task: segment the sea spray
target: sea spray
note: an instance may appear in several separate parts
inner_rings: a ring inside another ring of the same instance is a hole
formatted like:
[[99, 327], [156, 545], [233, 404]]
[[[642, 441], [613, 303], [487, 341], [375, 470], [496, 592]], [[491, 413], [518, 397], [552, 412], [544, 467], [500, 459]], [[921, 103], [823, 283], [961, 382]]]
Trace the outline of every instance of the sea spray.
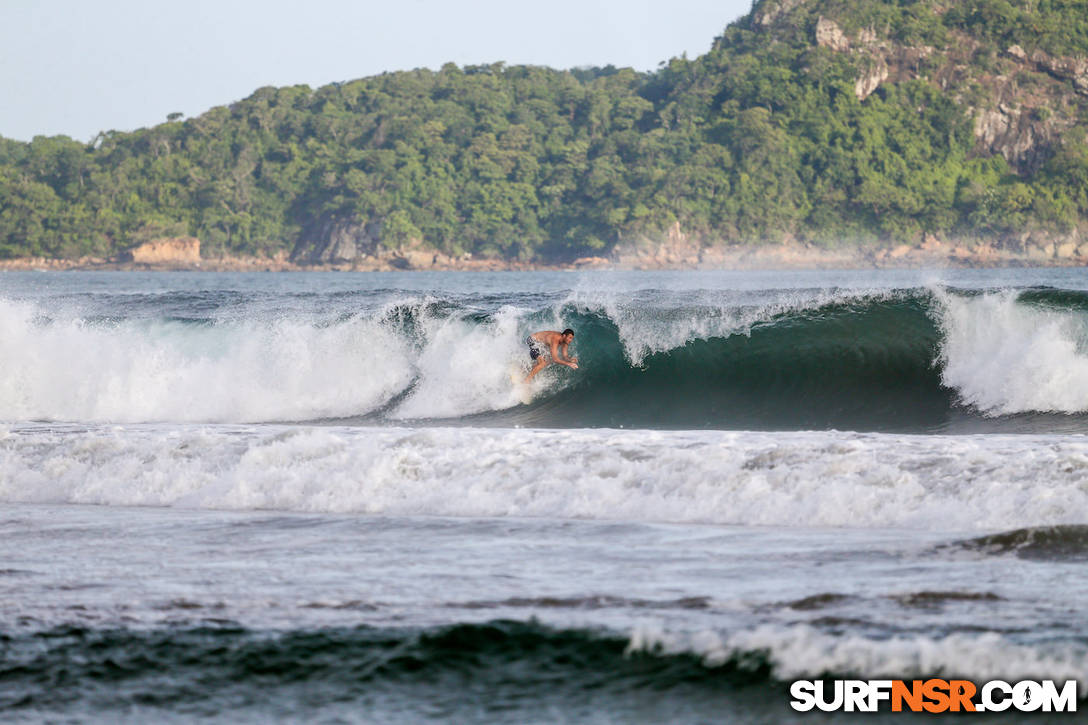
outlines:
[[524, 374], [528, 355], [519, 326], [519, 313], [515, 308], [505, 307], [484, 322], [454, 317], [442, 319], [430, 317], [422, 346], [414, 362], [418, 380], [404, 401], [389, 416], [394, 419], [433, 418], [449, 418], [514, 407], [520, 400], [519, 391], [512, 383], [511, 377], [518, 381]]
[[[1057, 291], [1051, 296], [1035, 293], [1031, 302], [1022, 300], [1022, 292], [1006, 290], [967, 296], [939, 292], [938, 318], [942, 329], [941, 348], [942, 380], [947, 387], [955, 390], [962, 401], [990, 415], [1006, 415], [1035, 411], [1047, 411], [1071, 414], [1088, 411], [1088, 308], [1067, 305], [1068, 295]], [[1046, 304], [1049, 296], [1056, 304]]]

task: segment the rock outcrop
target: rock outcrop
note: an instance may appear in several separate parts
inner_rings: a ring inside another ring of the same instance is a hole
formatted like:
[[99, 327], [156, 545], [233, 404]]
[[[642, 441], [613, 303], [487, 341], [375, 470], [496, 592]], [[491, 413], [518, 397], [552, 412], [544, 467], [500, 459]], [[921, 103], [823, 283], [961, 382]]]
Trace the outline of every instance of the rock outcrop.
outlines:
[[1088, 58], [1053, 56], [1041, 50], [1035, 50], [1030, 56], [1018, 45], [1013, 45], [1007, 51], [1007, 55], [1018, 60], [1023, 63], [1032, 63], [1039, 69], [1058, 79], [1071, 81], [1075, 91], [1080, 94], [1088, 96]]
[[878, 89], [880, 85], [888, 79], [890, 72], [889, 66], [883, 57], [875, 56], [870, 59], [870, 65], [869, 69], [860, 73], [855, 82], [854, 92], [858, 100], [864, 100]]
[[815, 28], [815, 38], [817, 45], [829, 48], [836, 51], [845, 51], [850, 49], [850, 44], [849, 40], [844, 33], [835, 22], [820, 15]]
[[933, 48], [926, 46], [905, 46], [881, 39], [873, 28], [866, 28], [857, 32], [853, 38], [847, 35], [836, 22], [821, 15], [815, 24], [814, 37], [816, 45], [841, 53], [849, 52], [857, 58], [860, 70], [855, 82], [855, 96], [862, 101], [874, 92], [887, 80], [899, 81], [918, 74], [922, 61], [934, 52]]
[[1064, 124], [1050, 123], [1040, 119], [1036, 109], [1012, 106], [1006, 103], [998, 103], [996, 107], [980, 109], [974, 119], [974, 132], [977, 143], [989, 152], [1002, 155], [1013, 168], [1028, 171], [1037, 169], [1049, 157], [1049, 148], [1057, 139]]
[[119, 261], [137, 264], [156, 266], [185, 266], [200, 265], [200, 241], [193, 237], [176, 237], [156, 239], [139, 244], [127, 250], [120, 255]]
[[468, 258], [455, 259], [442, 252], [426, 246], [419, 239], [394, 247], [389, 247], [381, 242], [382, 225], [378, 223], [364, 223], [332, 218], [324, 218], [306, 228], [296, 244], [290, 258], [290, 263], [306, 266], [328, 266], [356, 270], [389, 269], [417, 270], [421, 269], [456, 268], [459, 263], [468, 262]]
[[379, 245], [381, 224], [365, 223], [332, 217], [326, 217], [317, 220], [303, 230], [290, 256], [292, 262], [302, 264], [336, 264], [349, 263], [359, 258], [374, 255]]
[[778, 19], [804, 3], [804, 0], [779, 0], [775, 2], [766, 3], [760, 10], [755, 13], [754, 20], [757, 25], [766, 26], [772, 25]]

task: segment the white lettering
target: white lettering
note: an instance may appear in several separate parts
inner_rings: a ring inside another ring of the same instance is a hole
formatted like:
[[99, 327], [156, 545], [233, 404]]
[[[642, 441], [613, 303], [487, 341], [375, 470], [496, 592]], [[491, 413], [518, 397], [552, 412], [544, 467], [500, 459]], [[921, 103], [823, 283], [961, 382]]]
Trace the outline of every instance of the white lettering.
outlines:
[[790, 703], [794, 710], [804, 712], [810, 711], [816, 705], [815, 694], [815, 686], [812, 681], [798, 681], [792, 683], [790, 690], [791, 695], [794, 699]]
[[1039, 709], [1042, 705], [1042, 688], [1038, 683], [1031, 681], [1020, 681], [1013, 687], [1012, 698], [1014, 706], [1019, 710], [1023, 712], [1031, 712]]
[[1043, 708], [1046, 712], [1054, 711], [1061, 712], [1076, 712], [1077, 698], [1077, 682], [1073, 680], [1066, 681], [1060, 693], [1059, 693], [1053, 680], [1044, 680], [1042, 686], [1044, 703]]
[[998, 712], [1006, 710], [1012, 705], [1012, 700], [1008, 697], [1004, 697], [997, 699], [993, 698], [993, 694], [996, 690], [1006, 696], [1012, 694], [1012, 688], [1007, 682], [999, 680], [994, 680], [985, 684], [981, 691], [981, 699], [984, 706], [984, 711], [996, 711]]
[[879, 710], [881, 701], [890, 700], [892, 684], [892, 680], [871, 680], [869, 683], [870, 687], [868, 699], [868, 712], [875, 712]]
[[868, 686], [865, 681], [857, 680], [850, 680], [845, 683], [845, 691], [844, 695], [845, 705], [845, 711], [849, 712], [858, 711], [864, 712], [868, 711], [867, 702], [867, 696]]
[[835, 680], [833, 686], [834, 697], [830, 702], [825, 699], [825, 681], [816, 681], [816, 693], [817, 707], [821, 710], [827, 712], [832, 712], [841, 708], [844, 701], [844, 683], [840, 680]]

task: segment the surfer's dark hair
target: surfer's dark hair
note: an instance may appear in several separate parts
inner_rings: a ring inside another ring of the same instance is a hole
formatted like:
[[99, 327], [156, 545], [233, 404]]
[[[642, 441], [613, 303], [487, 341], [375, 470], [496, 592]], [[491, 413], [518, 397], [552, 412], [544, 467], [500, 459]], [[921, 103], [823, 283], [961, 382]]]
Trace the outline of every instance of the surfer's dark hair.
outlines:
[[564, 330], [562, 334], [565, 335], [571, 335], [573, 336], [575, 334], [573, 330], [569, 328], [568, 328]]

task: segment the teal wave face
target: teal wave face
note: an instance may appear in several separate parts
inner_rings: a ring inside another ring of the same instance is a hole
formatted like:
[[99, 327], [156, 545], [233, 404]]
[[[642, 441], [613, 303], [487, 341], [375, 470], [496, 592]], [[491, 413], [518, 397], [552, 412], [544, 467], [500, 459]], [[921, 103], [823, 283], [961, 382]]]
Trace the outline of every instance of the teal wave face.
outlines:
[[903, 300], [834, 305], [782, 315], [754, 324], [748, 333], [694, 340], [676, 348], [647, 355], [638, 366], [625, 359], [615, 326], [607, 319], [589, 315], [577, 320], [587, 341], [580, 346], [585, 371], [576, 383], [539, 406], [546, 415], [530, 418], [544, 424], [553, 415], [591, 425], [700, 428], [820, 428], [909, 429], [941, 426], [953, 404], [953, 394], [942, 387], [937, 361], [939, 333], [922, 299]]
[[[230, 626], [144, 631], [69, 628], [2, 637], [5, 664], [0, 673], [0, 715], [29, 720], [62, 717], [105, 722], [139, 711], [149, 717], [230, 718], [232, 722], [315, 721], [418, 722], [533, 722], [544, 713], [591, 722], [607, 714], [603, 722], [658, 715], [660, 719], [679, 708], [704, 720], [742, 698], [749, 711], [786, 710], [785, 685], [772, 682], [766, 657], [751, 652], [710, 668], [696, 654], [627, 653], [628, 639], [603, 631], [550, 628], [533, 622], [497, 621], [484, 624], [461, 624], [425, 630], [360, 628], [260, 633]], [[756, 682], [783, 694], [768, 709], [766, 688], [746, 698], [743, 687]]]
[[[1066, 290], [1036, 289], [1015, 292], [972, 292], [912, 290], [799, 306], [782, 311], [732, 309], [731, 314], [747, 321], [731, 332], [725, 324], [720, 334], [692, 334], [678, 344], [657, 344], [654, 324], [642, 325], [642, 337], [635, 336], [614, 313], [568, 307], [558, 315], [577, 329], [581, 369], [572, 374], [562, 369], [553, 376], [558, 383], [529, 406], [474, 418], [526, 425], [778, 430], [835, 429], [892, 432], [1080, 432], [1088, 430], [1088, 389], [1053, 390], [1057, 377], [1068, 374], [1088, 387], [1088, 355], [1081, 361], [1081, 347], [1088, 348], [1088, 294]], [[694, 306], [667, 310], [660, 330], [713, 318], [715, 310]], [[1051, 343], [1068, 358], [1065, 365], [1034, 362]], [[632, 361], [631, 349], [640, 345], [648, 351]]]

